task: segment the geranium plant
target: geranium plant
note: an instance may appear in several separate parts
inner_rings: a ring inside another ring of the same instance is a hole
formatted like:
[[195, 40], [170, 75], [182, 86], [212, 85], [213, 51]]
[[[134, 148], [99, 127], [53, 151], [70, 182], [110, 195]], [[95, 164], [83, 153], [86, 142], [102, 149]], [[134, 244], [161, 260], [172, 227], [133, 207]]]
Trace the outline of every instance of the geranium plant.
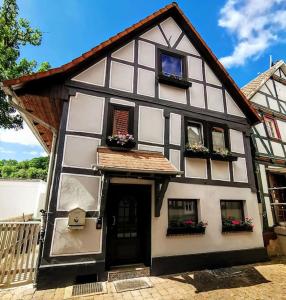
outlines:
[[246, 218], [243, 220], [237, 219], [231, 216], [227, 218], [224, 218], [222, 221], [222, 230], [223, 232], [238, 231], [253, 231], [253, 222], [252, 218]]
[[186, 145], [186, 149], [194, 152], [207, 153], [209, 153], [209, 149], [200, 143], [192, 143], [194, 144], [187, 143]]
[[204, 234], [205, 232], [205, 230], [208, 224], [209, 223], [201, 221], [199, 222], [195, 222], [190, 219], [186, 220], [185, 220], [178, 223], [173, 226], [169, 227], [167, 231], [167, 235], [186, 234]]
[[215, 149], [214, 153], [222, 156], [226, 156], [230, 155], [230, 151], [226, 148], [220, 148], [216, 150]]
[[129, 134], [121, 134], [119, 131], [119, 133], [114, 135], [108, 136], [106, 141], [107, 145], [113, 147], [132, 148], [136, 145], [135, 139], [134, 139], [133, 135]]

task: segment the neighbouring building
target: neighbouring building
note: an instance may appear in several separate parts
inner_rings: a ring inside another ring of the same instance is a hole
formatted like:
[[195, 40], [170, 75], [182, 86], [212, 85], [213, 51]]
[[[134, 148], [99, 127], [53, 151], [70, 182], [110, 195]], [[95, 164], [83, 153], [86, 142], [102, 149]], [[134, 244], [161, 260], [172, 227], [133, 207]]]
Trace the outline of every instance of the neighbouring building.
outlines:
[[[241, 89], [245, 95], [256, 109], [261, 118], [262, 122], [253, 127], [253, 142], [255, 149], [255, 166], [257, 177], [257, 184], [259, 192], [259, 198], [261, 205], [265, 243], [268, 244], [269, 240], [276, 238], [274, 230], [279, 237], [281, 249], [282, 253], [286, 254], [286, 157], [286, 66], [284, 61], [279, 61]], [[275, 230], [272, 229], [276, 226]]]
[[143, 264], [155, 275], [253, 262], [268, 259], [263, 244], [251, 150], [251, 126], [259, 122], [259, 117], [242, 93], [177, 5], [172, 3], [67, 64], [51, 70], [4, 82], [4, 90], [24, 116], [45, 147], [51, 151], [53, 170], [49, 183], [50, 194], [44, 240], [36, 283], [39, 288], [77, 282], [92, 275], [99, 280], [106, 279], [107, 271], [118, 265]]

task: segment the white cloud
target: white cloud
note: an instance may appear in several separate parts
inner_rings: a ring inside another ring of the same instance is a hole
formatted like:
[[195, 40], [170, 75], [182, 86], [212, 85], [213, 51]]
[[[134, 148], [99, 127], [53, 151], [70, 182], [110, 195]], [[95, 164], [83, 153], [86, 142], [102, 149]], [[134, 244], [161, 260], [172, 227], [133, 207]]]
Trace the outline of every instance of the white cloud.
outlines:
[[24, 122], [24, 128], [20, 130], [16, 130], [18, 131], [12, 129], [8, 130], [0, 129], [0, 142], [14, 143], [18, 143], [18, 144], [35, 146], [36, 145], [40, 145], [38, 141], [31, 131], [28, 126]]
[[242, 66], [249, 59], [256, 59], [268, 48], [274, 43], [284, 42], [286, 26], [286, 0], [228, 0], [220, 12], [220, 17], [218, 22], [219, 26], [225, 28], [234, 38], [236, 43], [233, 52], [229, 55], [221, 58], [220, 60], [225, 67]]
[[12, 150], [8, 150], [3, 147], [0, 147], [0, 153], [5, 154], [12, 154], [16, 152]]

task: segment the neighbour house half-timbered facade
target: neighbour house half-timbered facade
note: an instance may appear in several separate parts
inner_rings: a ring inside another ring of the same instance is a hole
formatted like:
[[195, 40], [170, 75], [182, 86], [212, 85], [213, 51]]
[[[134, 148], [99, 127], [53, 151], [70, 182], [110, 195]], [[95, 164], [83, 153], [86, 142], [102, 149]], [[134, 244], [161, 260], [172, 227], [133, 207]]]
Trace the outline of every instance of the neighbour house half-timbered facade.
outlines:
[[[284, 61], [278, 61], [266, 71], [242, 88], [243, 92], [257, 110], [260, 115], [262, 122], [253, 127], [253, 141], [256, 153], [255, 160], [255, 166], [260, 200], [262, 208], [262, 214], [265, 240], [267, 241], [272, 238], [273, 226], [279, 225], [276, 231], [282, 234], [283, 229], [286, 225], [286, 212], [285, 208], [286, 198], [286, 166], [286, 74], [286, 66]], [[286, 236], [286, 232], [284, 228], [284, 235]], [[286, 237], [285, 238], [285, 246], [286, 244]]]
[[261, 230], [252, 160], [250, 134], [252, 125], [259, 121], [257, 114], [177, 5], [173, 3], [129, 28], [66, 65], [46, 72], [4, 82], [4, 89], [23, 109], [27, 120], [46, 148], [52, 149], [53, 167], [44, 239], [38, 273], [38, 287], [74, 282], [83, 276], [94, 275], [100, 280], [106, 277], [107, 271], [118, 265], [143, 264], [150, 268], [151, 274], [164, 274], [209, 267], [217, 267], [266, 259]]

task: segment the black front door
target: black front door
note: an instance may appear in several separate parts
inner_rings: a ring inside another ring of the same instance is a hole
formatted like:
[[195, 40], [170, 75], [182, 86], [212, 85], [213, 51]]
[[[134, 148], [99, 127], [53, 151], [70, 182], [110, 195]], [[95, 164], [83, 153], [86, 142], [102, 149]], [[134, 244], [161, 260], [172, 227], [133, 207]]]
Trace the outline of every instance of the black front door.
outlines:
[[107, 267], [116, 265], [140, 263], [144, 263], [148, 265], [150, 260], [150, 243], [151, 213], [151, 190], [150, 186], [144, 185], [131, 185], [111, 184], [108, 192], [107, 213]]

